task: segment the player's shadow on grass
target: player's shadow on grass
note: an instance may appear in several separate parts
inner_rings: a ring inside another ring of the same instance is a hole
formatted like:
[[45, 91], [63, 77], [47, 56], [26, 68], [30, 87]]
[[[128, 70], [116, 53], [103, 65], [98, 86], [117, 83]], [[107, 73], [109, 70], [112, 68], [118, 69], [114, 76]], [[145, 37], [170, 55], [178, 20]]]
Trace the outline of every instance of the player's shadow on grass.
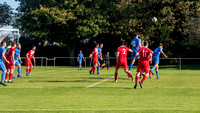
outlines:
[[59, 82], [93, 82], [95, 81], [82, 80], [70, 80], [72, 81], [68, 80], [70, 81], [28, 81], [31, 82], [56, 82], [54, 83]]

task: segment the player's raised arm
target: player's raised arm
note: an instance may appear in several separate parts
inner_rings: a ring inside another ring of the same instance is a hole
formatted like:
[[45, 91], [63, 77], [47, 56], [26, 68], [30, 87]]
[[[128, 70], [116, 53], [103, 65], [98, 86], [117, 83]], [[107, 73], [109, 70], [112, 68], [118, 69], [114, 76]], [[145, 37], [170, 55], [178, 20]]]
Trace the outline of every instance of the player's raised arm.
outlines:
[[168, 57], [162, 50], [161, 48], [160, 51], [164, 56], [166, 59]]

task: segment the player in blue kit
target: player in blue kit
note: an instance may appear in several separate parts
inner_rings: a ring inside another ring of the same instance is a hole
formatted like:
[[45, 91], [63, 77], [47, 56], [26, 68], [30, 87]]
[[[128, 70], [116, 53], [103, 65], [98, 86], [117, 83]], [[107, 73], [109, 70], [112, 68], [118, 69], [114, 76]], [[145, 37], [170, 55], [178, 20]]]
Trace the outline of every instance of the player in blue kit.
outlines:
[[82, 58], [85, 62], [84, 56], [82, 52], [82, 50], [80, 50], [80, 53], [78, 55], [77, 61], [79, 65], [78, 67], [78, 71], [79, 69], [82, 70]]
[[133, 53], [131, 55], [131, 63], [129, 67], [129, 73], [131, 71], [132, 67], [134, 64], [136, 59], [135, 56], [138, 50], [142, 47], [141, 44], [141, 40], [142, 39], [138, 38], [138, 34], [137, 33], [132, 36], [136, 37], [132, 40], [132, 44], [133, 48], [132, 46]]
[[102, 60], [102, 52], [103, 44], [101, 43], [99, 48], [98, 46], [98, 53], [99, 55], [98, 60], [97, 73], [98, 74], [100, 74], [99, 70], [100, 68], [100, 64], [99, 59]]
[[[15, 48], [16, 51], [14, 56], [15, 64], [18, 68], [17, 71], [18, 75], [17, 73], [17, 77], [22, 78], [23, 78], [21, 75], [21, 63], [22, 63], [20, 55], [21, 49], [21, 45], [22, 44], [18, 43], [16, 49]], [[14, 73], [16, 71], [13, 71], [13, 78], [15, 78]]]
[[0, 69], [3, 73], [2, 74], [1, 83], [0, 84], [6, 86], [7, 86], [4, 82], [4, 81], [6, 74], [6, 68], [3, 60], [4, 58], [5, 62], [9, 63], [9, 62], [6, 58], [5, 56], [6, 50], [5, 46], [6, 48], [6, 42], [4, 42], [6, 41], [2, 42], [2, 46], [0, 48]]
[[153, 61], [154, 65], [150, 71], [154, 76], [153, 70], [156, 69], [157, 80], [158, 78], [159, 80], [159, 75], [158, 71], [159, 65], [159, 61], [160, 53], [162, 53], [166, 59], [167, 57], [163, 51], [163, 45], [164, 44], [160, 43], [158, 48], [155, 49], [153, 53], [154, 53], [153, 56]]

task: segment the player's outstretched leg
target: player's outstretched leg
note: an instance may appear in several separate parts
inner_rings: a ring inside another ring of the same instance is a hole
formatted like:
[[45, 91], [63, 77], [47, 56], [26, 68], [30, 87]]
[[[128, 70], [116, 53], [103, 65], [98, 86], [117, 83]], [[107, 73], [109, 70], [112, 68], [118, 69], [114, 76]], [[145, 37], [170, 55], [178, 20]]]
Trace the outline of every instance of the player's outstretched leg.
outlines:
[[8, 86], [4, 83], [5, 75], [6, 77], [6, 72], [5, 70], [2, 74], [1, 83], [1, 85], [6, 86]]
[[27, 67], [26, 72], [26, 76], [29, 76], [29, 67]]
[[143, 83], [146, 79], [148, 77], [149, 73], [147, 73], [139, 83], [141, 88], [143, 88]]
[[134, 79], [131, 73], [126, 69], [124, 69], [125, 73], [127, 73], [129, 78], [131, 78], [132, 80], [133, 83], [133, 78]]
[[5, 82], [9, 82], [8, 81], [9, 72], [6, 72]]
[[140, 72], [139, 72], [136, 74], [135, 83], [134, 89], [138, 88], [137, 87], [138, 79], [139, 81]]
[[21, 75], [21, 65], [18, 65], [17, 71], [18, 73], [17, 77], [22, 78], [23, 78]]
[[100, 65], [98, 63], [97, 70], [97, 74], [100, 74], [99, 69], [100, 69]]

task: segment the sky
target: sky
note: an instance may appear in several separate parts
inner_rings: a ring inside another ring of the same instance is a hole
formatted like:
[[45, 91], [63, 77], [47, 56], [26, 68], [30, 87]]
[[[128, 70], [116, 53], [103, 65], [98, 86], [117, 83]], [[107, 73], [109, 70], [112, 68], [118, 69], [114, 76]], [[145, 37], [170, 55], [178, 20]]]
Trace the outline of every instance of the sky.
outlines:
[[[4, 3], [5, 2], [12, 7], [15, 12], [15, 9], [19, 6], [19, 2], [15, 2], [15, 0], [0, 0], [0, 3]], [[12, 29], [14, 27], [10, 26], [4, 26], [6, 27], [1, 27], [7, 29]]]

